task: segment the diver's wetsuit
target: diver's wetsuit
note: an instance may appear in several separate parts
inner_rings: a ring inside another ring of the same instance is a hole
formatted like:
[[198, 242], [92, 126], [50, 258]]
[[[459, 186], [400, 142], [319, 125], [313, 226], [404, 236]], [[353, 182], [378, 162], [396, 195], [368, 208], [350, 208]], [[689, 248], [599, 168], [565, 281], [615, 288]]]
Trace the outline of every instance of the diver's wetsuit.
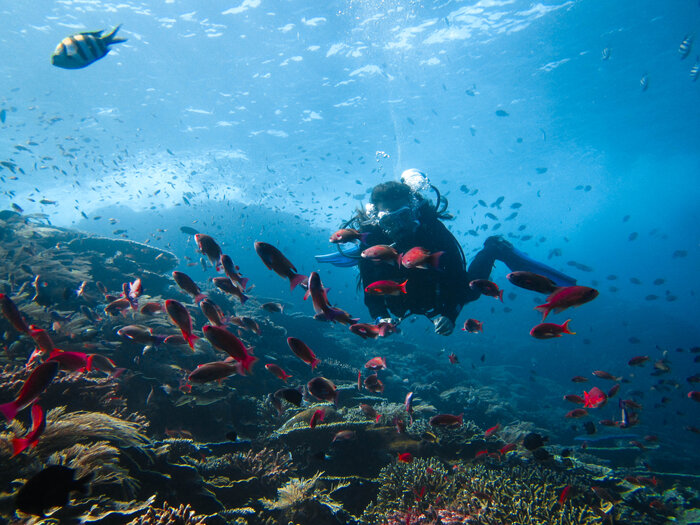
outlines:
[[428, 217], [421, 220], [417, 230], [406, 239], [395, 241], [391, 239], [377, 226], [371, 225], [363, 227], [361, 231], [369, 233], [366, 240], [368, 246], [397, 243], [393, 247], [401, 254], [418, 245], [433, 253], [440, 251], [444, 252], [440, 259], [440, 270], [430, 269], [409, 269], [384, 262], [376, 262], [366, 259], [360, 260], [359, 265], [363, 288], [378, 280], [390, 280], [402, 283], [407, 280], [406, 289], [407, 293], [396, 296], [365, 294], [364, 301], [372, 317], [390, 318], [389, 312], [403, 319], [408, 313], [423, 314], [431, 318], [442, 314], [454, 323], [464, 304], [478, 299], [480, 293], [469, 288], [469, 281], [476, 279], [487, 279], [494, 264], [496, 254], [496, 250], [486, 247], [475, 256], [467, 272], [463, 253], [457, 240], [442, 222], [435, 217]]

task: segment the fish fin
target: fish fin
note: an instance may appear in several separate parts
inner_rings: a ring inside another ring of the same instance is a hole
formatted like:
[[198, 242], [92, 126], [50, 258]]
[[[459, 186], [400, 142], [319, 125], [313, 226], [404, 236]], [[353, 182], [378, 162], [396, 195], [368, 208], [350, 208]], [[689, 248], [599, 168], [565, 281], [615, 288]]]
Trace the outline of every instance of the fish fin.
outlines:
[[402, 293], [406, 294], [407, 293], [406, 288], [407, 280], [404, 281], [404, 282], [399, 285], [399, 287]]
[[434, 270], [439, 270], [440, 268], [439, 262], [441, 257], [444, 253], [444, 251], [441, 251], [434, 253], [429, 257], [429, 261]]
[[248, 355], [240, 362], [241, 364], [241, 372], [246, 371], [246, 372], [250, 372], [253, 364], [258, 361], [258, 358], [257, 358], [252, 355]]
[[[111, 31], [105, 35], [100, 37], [104, 40], [106, 45], [120, 43], [124, 42], [128, 39], [120, 37], [115, 37], [116, 34], [121, 27], [122, 24], [119, 24]], [[98, 32], [102, 34], [102, 31]]]
[[8, 403], [0, 405], [0, 413], [2, 413], [8, 421], [12, 421], [16, 416], [18, 411], [16, 403], [13, 401]]
[[539, 305], [534, 308], [536, 310], [542, 313], [543, 315], [542, 321], [544, 321], [549, 313], [550, 313], [551, 309], [548, 303], [544, 303], [546, 304]]
[[194, 299], [195, 304], [198, 304], [203, 300], [207, 298], [207, 295], [203, 293], [199, 293], [201, 294], [197, 294]]
[[498, 298], [503, 304], [503, 290], [501, 290], [503, 289], [499, 290]]
[[306, 280], [307, 278], [306, 276], [299, 274], [294, 274], [290, 279], [290, 291], [294, 290], [294, 288]]
[[12, 438], [13, 453], [12, 458], [20, 454], [30, 446], [29, 439], [25, 438]]

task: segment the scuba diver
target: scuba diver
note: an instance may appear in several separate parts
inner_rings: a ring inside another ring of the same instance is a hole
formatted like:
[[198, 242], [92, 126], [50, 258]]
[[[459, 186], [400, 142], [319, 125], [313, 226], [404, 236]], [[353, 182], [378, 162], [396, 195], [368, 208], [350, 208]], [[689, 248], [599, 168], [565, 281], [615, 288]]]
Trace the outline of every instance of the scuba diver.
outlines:
[[[529, 258], [500, 236], [489, 237], [467, 268], [465, 256], [459, 242], [441, 221], [454, 219], [447, 211], [447, 201], [422, 173], [414, 169], [403, 171], [401, 182], [391, 181], [379, 184], [372, 189], [369, 203], [342, 227], [358, 230], [361, 242], [352, 249], [343, 251], [338, 245], [338, 253], [316, 256], [318, 261], [346, 267], [358, 265], [362, 284], [365, 290], [364, 301], [375, 322], [398, 324], [410, 314], [423, 314], [433, 322], [435, 331], [438, 335], [449, 335], [453, 332], [458, 315], [465, 304], [477, 300], [482, 293], [469, 287], [471, 280], [488, 279], [495, 261], [501, 260], [513, 271], [531, 271], [548, 277], [560, 286], [572, 286], [575, 280], [543, 264]], [[413, 248], [419, 247], [430, 253], [433, 265], [407, 268], [401, 261], [379, 262], [360, 255], [365, 249], [380, 245], [390, 246], [400, 254], [405, 254]], [[367, 292], [368, 285], [383, 280], [405, 283], [405, 292], [392, 295], [377, 295]], [[437, 195], [435, 204], [419, 193], [430, 187]]]

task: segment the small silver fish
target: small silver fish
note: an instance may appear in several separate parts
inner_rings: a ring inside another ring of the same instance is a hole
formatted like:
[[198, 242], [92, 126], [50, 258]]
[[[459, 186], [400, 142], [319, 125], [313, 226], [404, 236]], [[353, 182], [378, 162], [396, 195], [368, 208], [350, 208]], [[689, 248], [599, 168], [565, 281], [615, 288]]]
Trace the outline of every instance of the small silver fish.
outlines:
[[611, 50], [609, 47], [605, 47], [602, 52], [601, 59], [604, 60], [604, 61], [609, 59], [611, 55]]
[[640, 86], [642, 91], [646, 91], [648, 88], [648, 76], [649, 75], [645, 74], [641, 77], [640, 82]]
[[695, 63], [691, 69], [689, 74], [691, 79], [693, 82], [697, 80], [698, 76], [700, 76], [700, 57], [697, 57]]

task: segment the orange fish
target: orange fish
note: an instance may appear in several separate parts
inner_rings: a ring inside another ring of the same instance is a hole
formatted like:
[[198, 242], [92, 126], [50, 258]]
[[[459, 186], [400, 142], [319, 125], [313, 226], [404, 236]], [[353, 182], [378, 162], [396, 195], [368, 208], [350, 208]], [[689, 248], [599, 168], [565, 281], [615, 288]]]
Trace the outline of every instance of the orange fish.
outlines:
[[373, 370], [383, 370], [387, 368], [386, 361], [386, 357], [374, 357], [367, 362], [364, 366], [368, 369]]
[[362, 233], [352, 228], [345, 228], [338, 230], [331, 235], [328, 242], [339, 244], [337, 243], [346, 243], [360, 240], [361, 244], [366, 242], [366, 237], [370, 234], [366, 232]]

